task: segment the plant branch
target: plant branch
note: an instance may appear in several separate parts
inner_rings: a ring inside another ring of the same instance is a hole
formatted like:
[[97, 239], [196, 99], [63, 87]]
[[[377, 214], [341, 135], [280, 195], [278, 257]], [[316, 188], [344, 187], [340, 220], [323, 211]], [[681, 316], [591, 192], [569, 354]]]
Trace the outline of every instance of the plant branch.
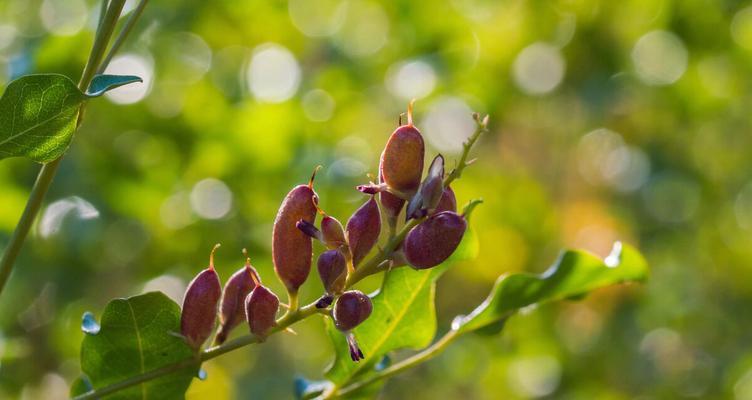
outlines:
[[149, 0], [141, 0], [134, 10], [132, 12], [130, 16], [115, 40], [112, 46], [97, 71], [97, 74], [102, 74], [122, 46], [138, 20], [146, 6]]
[[[42, 203], [59, 167], [62, 157], [43, 165], [32, 188], [31, 192], [23, 212], [0, 261], [0, 292], [1, 294], [12, 271], [16, 259], [40, 210]], [[126, 0], [103, 0], [100, 16], [102, 16], [99, 23], [90, 55], [79, 82], [78, 87], [82, 92], [86, 92], [100, 65], [105, 65], [101, 61]], [[79, 118], [77, 126], [80, 125], [85, 105], [84, 103], [79, 110]]]
[[[96, 389], [76, 397], [72, 400], [81, 400], [94, 399], [109, 394], [170, 374], [183, 368], [200, 366], [201, 363], [245, 346], [261, 342], [269, 336], [285, 330], [292, 325], [302, 320], [318, 313], [328, 316], [328, 309], [316, 309], [316, 301], [301, 308], [297, 308], [297, 293], [290, 293], [290, 307], [287, 313], [277, 320], [276, 326], [264, 337], [251, 334], [242, 336], [218, 346], [207, 349], [195, 357], [179, 361], [102, 388]], [[423, 218], [409, 220], [398, 233], [391, 235], [388, 241], [379, 253], [358, 267], [353, 273], [348, 275], [345, 287], [350, 288], [364, 278], [382, 271], [380, 266], [392, 257], [393, 252], [397, 249], [411, 229], [423, 221]], [[433, 357], [440, 352], [453, 340], [460, 334], [453, 329], [431, 346], [409, 358], [402, 361], [361, 382], [357, 382], [338, 391], [333, 391], [339, 395], [349, 393], [374, 381], [391, 376], [405, 369], [410, 368]], [[462, 170], [471, 163], [467, 162], [468, 155], [481, 133], [486, 130], [487, 122], [487, 117], [481, 121], [476, 113], [475, 118], [478, 123], [478, 128], [463, 146], [463, 152], [458, 165], [444, 180], [445, 186], [460, 177]]]
[[386, 368], [367, 378], [338, 390], [327, 394], [325, 399], [340, 397], [347, 395], [370, 385], [380, 380], [388, 378], [420, 364], [431, 359], [442, 352], [447, 346], [460, 336], [459, 332], [455, 330], [450, 330], [435, 343], [416, 354]]

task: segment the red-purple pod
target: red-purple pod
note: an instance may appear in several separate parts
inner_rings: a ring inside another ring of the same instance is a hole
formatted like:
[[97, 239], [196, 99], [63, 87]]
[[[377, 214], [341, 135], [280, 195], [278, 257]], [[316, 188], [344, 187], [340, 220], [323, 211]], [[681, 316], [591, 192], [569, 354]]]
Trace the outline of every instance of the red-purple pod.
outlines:
[[338, 249], [347, 245], [346, 235], [342, 224], [335, 218], [325, 214], [324, 215], [321, 222], [321, 230], [324, 244], [330, 249]]
[[262, 337], [266, 335], [269, 329], [276, 325], [276, 316], [280, 303], [278, 297], [272, 292], [264, 286], [259, 284], [245, 299], [245, 314], [251, 333]]
[[374, 246], [378, 240], [381, 229], [381, 219], [378, 205], [373, 195], [369, 200], [360, 207], [349, 219], [346, 226], [346, 233], [353, 264], [355, 267], [363, 259]]
[[444, 188], [444, 189], [440, 200], [434, 212], [437, 213], [445, 211], [457, 212], [457, 202], [455, 194], [451, 188], [448, 186]]
[[412, 122], [412, 101], [408, 107], [408, 123], [397, 128], [391, 135], [381, 156], [379, 174], [390, 188], [411, 197], [418, 190], [421, 180], [424, 162], [425, 144], [421, 134]]
[[198, 274], [189, 284], [184, 295], [181, 316], [181, 333], [187, 342], [194, 350], [198, 350], [209, 337], [214, 329], [217, 315], [217, 310], [222, 291], [220, 280], [214, 268], [214, 254], [219, 245], [218, 243], [211, 252], [209, 266]]
[[[379, 192], [379, 200], [381, 204], [382, 208], [388, 224], [394, 229], [396, 222], [401, 211], [406, 201], [388, 192]], [[383, 178], [379, 176], [380, 183], [383, 183]]]
[[403, 242], [403, 251], [406, 259], [411, 266], [416, 269], [424, 269], [433, 267], [445, 261], [456, 249], [460, 243], [467, 227], [467, 223], [464, 217], [451, 211], [445, 211], [431, 216], [410, 231]]
[[245, 248], [244, 253], [246, 256], [246, 262], [244, 266], [233, 274], [224, 286], [220, 307], [219, 320], [220, 325], [215, 338], [215, 343], [218, 345], [224, 343], [232, 329], [233, 329], [245, 319], [245, 300], [249, 293], [254, 289], [256, 285], [255, 280], [260, 282], [260, 278], [256, 270], [252, 266], [248, 257]]
[[359, 347], [351, 330], [359, 325], [369, 317], [372, 311], [372, 303], [369, 297], [360, 291], [352, 290], [344, 293], [338, 298], [333, 311], [334, 322], [337, 329], [345, 333], [347, 340], [352, 360], [356, 362], [365, 358]]
[[274, 223], [272, 236], [272, 254], [275, 271], [282, 282], [291, 293], [296, 293], [298, 289], [306, 280], [310, 271], [312, 260], [312, 242], [311, 237], [301, 231], [297, 226], [298, 221], [302, 220], [313, 224], [316, 216], [318, 197], [313, 188], [313, 182], [316, 170], [307, 185], [298, 185], [288, 193], [280, 207]]
[[324, 252], [319, 256], [317, 264], [318, 271], [325, 290], [328, 294], [333, 295], [341, 293], [344, 288], [347, 272], [347, 262], [345, 256], [338, 250], [329, 250]]

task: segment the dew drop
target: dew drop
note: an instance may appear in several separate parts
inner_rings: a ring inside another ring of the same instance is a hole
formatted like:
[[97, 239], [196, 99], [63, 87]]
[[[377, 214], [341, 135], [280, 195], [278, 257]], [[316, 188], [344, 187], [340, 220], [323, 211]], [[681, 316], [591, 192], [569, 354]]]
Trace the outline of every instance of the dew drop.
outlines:
[[202, 381], [204, 381], [208, 378], [208, 374], [205, 369], [201, 368], [198, 372], [197, 375], [198, 379]]
[[617, 267], [621, 263], [622, 246], [621, 242], [618, 241], [614, 243], [611, 253], [604, 259], [605, 265], [611, 268]]
[[93, 314], [87, 311], [83, 314], [82, 319], [81, 329], [85, 334], [94, 335], [98, 334], [101, 328], [100, 324], [96, 320]]

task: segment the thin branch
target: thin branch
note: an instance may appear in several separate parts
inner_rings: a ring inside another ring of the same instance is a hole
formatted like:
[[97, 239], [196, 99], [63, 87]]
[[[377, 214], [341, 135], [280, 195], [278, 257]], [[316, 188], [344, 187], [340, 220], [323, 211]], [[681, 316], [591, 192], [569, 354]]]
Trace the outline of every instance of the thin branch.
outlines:
[[[15, 261], [18, 256], [32, 226], [41, 207], [42, 203], [59, 167], [62, 157], [43, 165], [32, 188], [30, 195], [23, 212], [0, 261], [0, 294], [4, 288], [12, 271]], [[92, 49], [78, 86], [81, 91], [85, 92], [94, 76], [94, 72], [98, 69], [105, 50], [123, 7], [125, 0], [112, 0], [111, 4], [104, 13], [104, 17], [100, 22]], [[79, 125], [84, 105], [79, 112]], [[106, 4], [108, 0], [103, 0]]]
[[102, 74], [113, 58], [117, 53], [124, 43], [129, 34], [132, 30], [147, 4], [149, 0], [141, 0], [134, 10], [132, 12], [130, 16], [115, 40], [112, 46], [101, 65], [97, 70], [97, 74]]

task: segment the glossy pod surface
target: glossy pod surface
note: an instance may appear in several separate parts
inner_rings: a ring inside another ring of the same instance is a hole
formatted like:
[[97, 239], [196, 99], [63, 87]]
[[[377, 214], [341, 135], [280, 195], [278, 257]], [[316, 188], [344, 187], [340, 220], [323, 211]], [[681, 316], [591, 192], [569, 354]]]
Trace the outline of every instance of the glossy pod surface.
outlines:
[[417, 269], [431, 268], [445, 261], [456, 249], [460, 243], [467, 227], [467, 223], [463, 217], [451, 211], [445, 211], [431, 216], [411, 230], [406, 237], [403, 245], [403, 249], [406, 259], [411, 266]]
[[372, 303], [369, 297], [360, 291], [352, 290], [344, 293], [338, 298], [335, 304], [333, 314], [336, 327], [341, 331], [348, 331], [356, 327], [368, 318], [372, 311]]
[[401, 192], [411, 195], [418, 189], [421, 181], [424, 161], [425, 145], [421, 134], [413, 125], [404, 125], [397, 128], [390, 137], [382, 154], [380, 165], [380, 175], [388, 186]]
[[299, 185], [292, 189], [285, 198], [280, 207], [274, 223], [272, 238], [272, 254], [275, 271], [280, 279], [290, 291], [295, 292], [306, 280], [310, 271], [312, 259], [312, 241], [310, 237], [297, 228], [296, 224], [301, 219], [313, 224], [317, 211], [315, 204], [318, 200], [316, 193], [309, 185]]
[[318, 258], [317, 267], [320, 278], [327, 293], [331, 294], [335, 294], [339, 293], [343, 290], [345, 283], [347, 268], [347, 262], [343, 254], [338, 250], [329, 250], [322, 253]]
[[381, 218], [378, 205], [373, 196], [357, 210], [355, 212], [347, 222], [346, 230], [347, 238], [354, 265], [357, 265], [368, 253], [371, 250], [378, 240], [381, 229]]
[[216, 271], [212, 268], [207, 268], [199, 273], [189, 284], [184, 296], [181, 314], [181, 333], [192, 348], [199, 349], [202, 345], [209, 337], [214, 329], [215, 325], [218, 305], [222, 291], [220, 281]]
[[219, 317], [220, 327], [216, 336], [216, 343], [220, 344], [224, 342], [232, 329], [242, 322], [245, 318], [245, 299], [255, 286], [254, 280], [251, 275], [257, 273], [249, 266], [245, 266], [233, 274], [224, 287], [220, 304], [220, 312]]
[[245, 309], [246, 317], [251, 333], [256, 335], [263, 336], [276, 324], [276, 316], [279, 306], [279, 299], [275, 294], [265, 287], [260, 285], [253, 290], [247, 297], [245, 301]]

